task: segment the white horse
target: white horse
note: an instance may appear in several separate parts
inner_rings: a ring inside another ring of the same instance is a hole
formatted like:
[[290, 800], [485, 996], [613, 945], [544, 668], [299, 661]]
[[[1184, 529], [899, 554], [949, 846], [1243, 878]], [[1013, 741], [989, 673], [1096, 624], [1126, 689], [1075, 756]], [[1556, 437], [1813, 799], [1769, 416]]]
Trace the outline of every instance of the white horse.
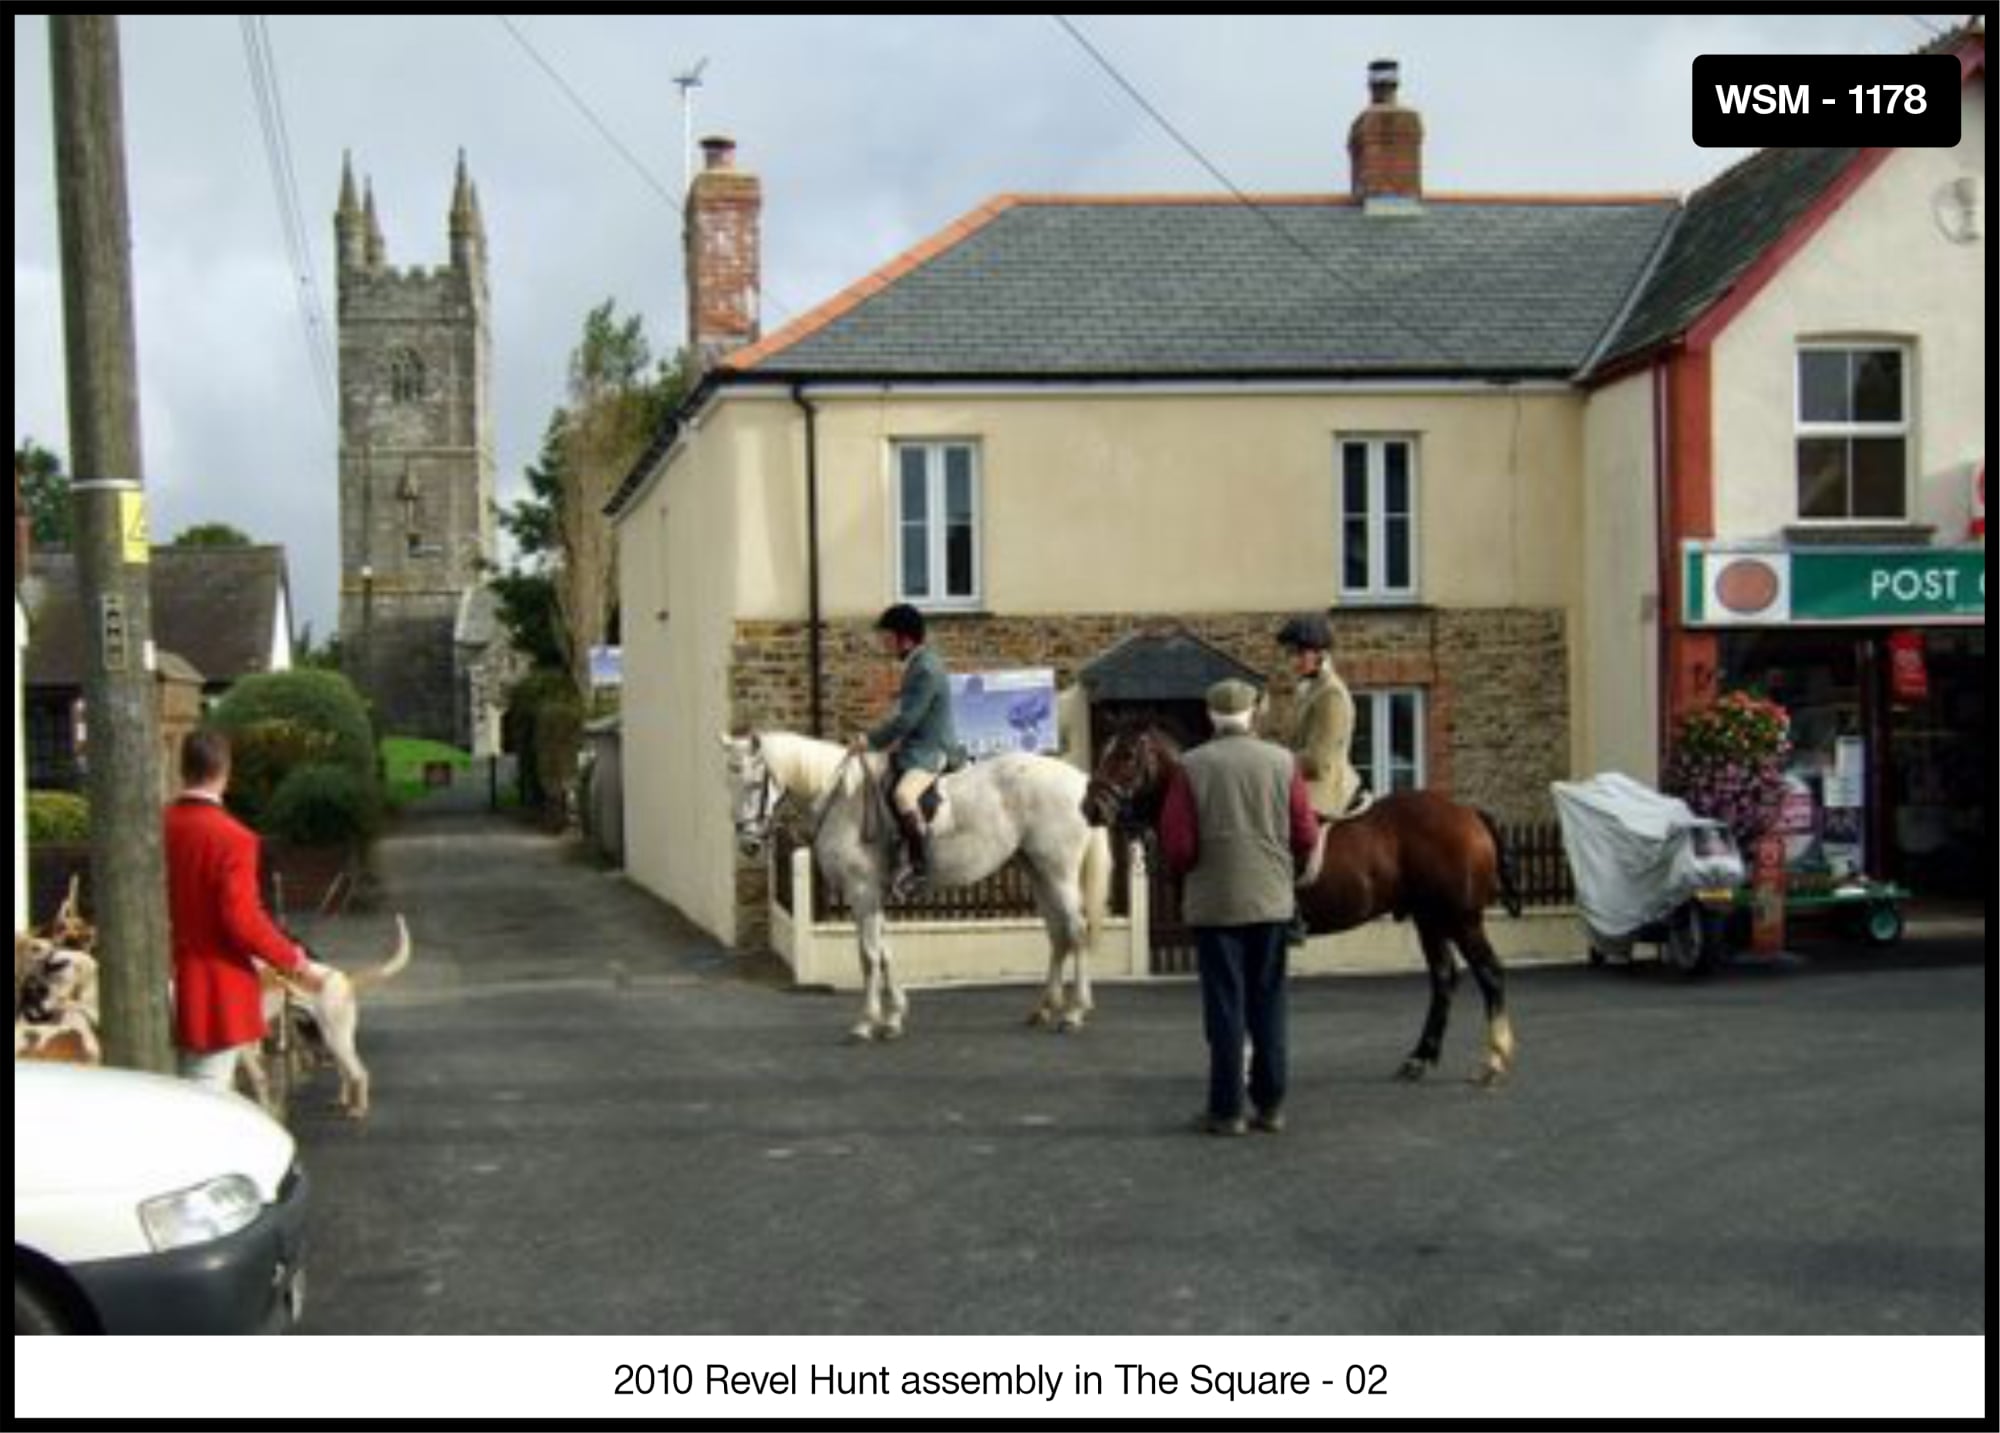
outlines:
[[[1081, 1026], [1092, 1008], [1086, 956], [1104, 919], [1112, 871], [1108, 834], [1087, 824], [1081, 808], [1087, 782], [1084, 774], [1050, 757], [1010, 752], [942, 778], [943, 803], [930, 833], [930, 881], [940, 885], [964, 885], [984, 879], [1018, 853], [1028, 863], [1037, 906], [1049, 932], [1050, 959], [1047, 983], [1029, 1022], [1069, 1030]], [[852, 758], [838, 745], [780, 731], [722, 738], [734, 794], [734, 821], [740, 850], [751, 858], [762, 853], [775, 812], [788, 800], [809, 806], [814, 852], [822, 875], [840, 888], [856, 920], [865, 985], [863, 1016], [851, 1032], [856, 1039], [895, 1039], [902, 1035], [908, 1003], [892, 972], [882, 907], [892, 871], [893, 844], [874, 833], [895, 833], [890, 813], [870, 810], [885, 779], [882, 757]], [[1074, 956], [1074, 983], [1065, 998], [1063, 963]]]

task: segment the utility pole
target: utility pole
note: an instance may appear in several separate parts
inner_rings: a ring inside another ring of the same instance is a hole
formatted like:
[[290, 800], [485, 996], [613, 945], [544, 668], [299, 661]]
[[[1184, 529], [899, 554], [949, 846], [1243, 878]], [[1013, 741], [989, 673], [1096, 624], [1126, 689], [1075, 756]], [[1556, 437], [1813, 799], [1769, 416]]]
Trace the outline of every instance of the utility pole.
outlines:
[[149, 561], [140, 442], [128, 216], [116, 16], [57, 13], [49, 20], [76, 552], [87, 636], [85, 690], [89, 727], [87, 790], [91, 811], [92, 917], [98, 931], [104, 1046], [108, 1063], [165, 1073], [171, 1070], [167, 992], [169, 937], [166, 919], [155, 667], [150, 618]]

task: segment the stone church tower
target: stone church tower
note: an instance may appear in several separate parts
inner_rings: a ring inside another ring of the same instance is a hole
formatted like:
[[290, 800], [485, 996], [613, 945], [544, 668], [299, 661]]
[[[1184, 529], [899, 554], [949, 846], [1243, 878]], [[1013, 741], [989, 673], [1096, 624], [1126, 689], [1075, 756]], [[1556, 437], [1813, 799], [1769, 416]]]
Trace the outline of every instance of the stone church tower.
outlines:
[[484, 564], [494, 557], [495, 498], [487, 255], [478, 197], [461, 152], [449, 213], [449, 264], [438, 268], [390, 267], [370, 185], [358, 199], [351, 166], [344, 164], [336, 216], [340, 422], [341, 641], [346, 669], [375, 707], [378, 731], [473, 746], [486, 721], [474, 673], [493, 625], [476, 610], [486, 603]]

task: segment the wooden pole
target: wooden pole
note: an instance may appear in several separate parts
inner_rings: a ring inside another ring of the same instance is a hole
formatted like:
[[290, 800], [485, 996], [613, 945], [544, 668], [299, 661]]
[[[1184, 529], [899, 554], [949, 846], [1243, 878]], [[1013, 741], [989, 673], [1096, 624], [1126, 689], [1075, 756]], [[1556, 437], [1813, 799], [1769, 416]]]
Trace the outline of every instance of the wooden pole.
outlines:
[[98, 931], [103, 1045], [107, 1063], [160, 1072], [172, 1070], [167, 995], [170, 955], [165, 903], [155, 665], [150, 622], [148, 546], [143, 487], [116, 16], [56, 14], [49, 20], [76, 551], [86, 633], [87, 792], [91, 806], [92, 918]]

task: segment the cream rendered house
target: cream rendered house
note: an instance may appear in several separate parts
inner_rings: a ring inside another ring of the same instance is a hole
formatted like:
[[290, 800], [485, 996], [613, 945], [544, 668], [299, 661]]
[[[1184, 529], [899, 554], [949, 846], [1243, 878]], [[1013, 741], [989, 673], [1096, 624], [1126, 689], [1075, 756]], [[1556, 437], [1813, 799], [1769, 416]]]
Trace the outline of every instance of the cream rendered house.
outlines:
[[1184, 629], [1268, 678], [1281, 712], [1290, 688], [1271, 635], [1289, 612], [1332, 610], [1338, 664], [1361, 704], [1357, 755], [1377, 790], [1427, 783], [1518, 821], [1545, 817], [1546, 786], [1581, 762], [1585, 398], [1572, 379], [1605, 341], [1667, 233], [1677, 205], [1665, 196], [1441, 195], [1421, 188], [1421, 126], [1387, 67], [1351, 131], [1352, 193], [1262, 198], [1008, 196], [995, 200], [782, 331], [758, 340], [754, 323], [760, 187], [716, 141], [689, 198], [690, 326], [710, 364], [705, 381], [614, 501], [624, 639], [628, 873], [728, 941], [762, 940], [766, 873], [737, 859], [712, 735], [759, 726], [851, 735], [880, 708], [887, 678], [869, 630], [884, 605], [910, 599], [931, 612], [935, 641], [957, 671], [1044, 666], [1088, 695], [1089, 665], [1134, 634]]
[[[1981, 84], [1968, 88], [1967, 150], [1875, 156], [1858, 188], [1828, 151], [1774, 152], [1743, 168], [1792, 175], [1800, 191], [1730, 202], [1730, 175], [1693, 197], [1436, 194], [1422, 188], [1422, 124], [1382, 65], [1350, 134], [1351, 192], [1257, 198], [1002, 196], [775, 334], [760, 338], [755, 317], [761, 187], [717, 140], [689, 197], [689, 317], [707, 376], [614, 499], [624, 644], [628, 873], [723, 939], [754, 946], [765, 938], [766, 872], [737, 859], [713, 733], [767, 726], [847, 737], [880, 711], [890, 683], [869, 631], [885, 604], [916, 601], [956, 671], [1044, 666], [1087, 701], [1093, 663], [1137, 634], [1183, 631], [1267, 678], [1281, 717], [1289, 685], [1270, 635], [1290, 611], [1329, 611], [1337, 665], [1360, 701], [1356, 754], [1374, 788], [1427, 784], [1513, 820], [1547, 819], [1547, 782], [1613, 766], [1654, 776], [1669, 657], [1678, 658], [1680, 536], [1771, 538], [1797, 485], [1791, 380], [1798, 341], [1888, 334], [1911, 351], [1909, 516], [1939, 526], [1978, 425], [1984, 246], [1935, 241], [1940, 187], [1983, 170]], [[1682, 334], [1826, 189], [1845, 184], [1847, 211], [1695, 360]], [[1677, 472], [1692, 450], [1671, 440], [1707, 410], [1716, 526], [1689, 525]], [[1065, 737], [1075, 751], [1090, 738], [1073, 705]]]

